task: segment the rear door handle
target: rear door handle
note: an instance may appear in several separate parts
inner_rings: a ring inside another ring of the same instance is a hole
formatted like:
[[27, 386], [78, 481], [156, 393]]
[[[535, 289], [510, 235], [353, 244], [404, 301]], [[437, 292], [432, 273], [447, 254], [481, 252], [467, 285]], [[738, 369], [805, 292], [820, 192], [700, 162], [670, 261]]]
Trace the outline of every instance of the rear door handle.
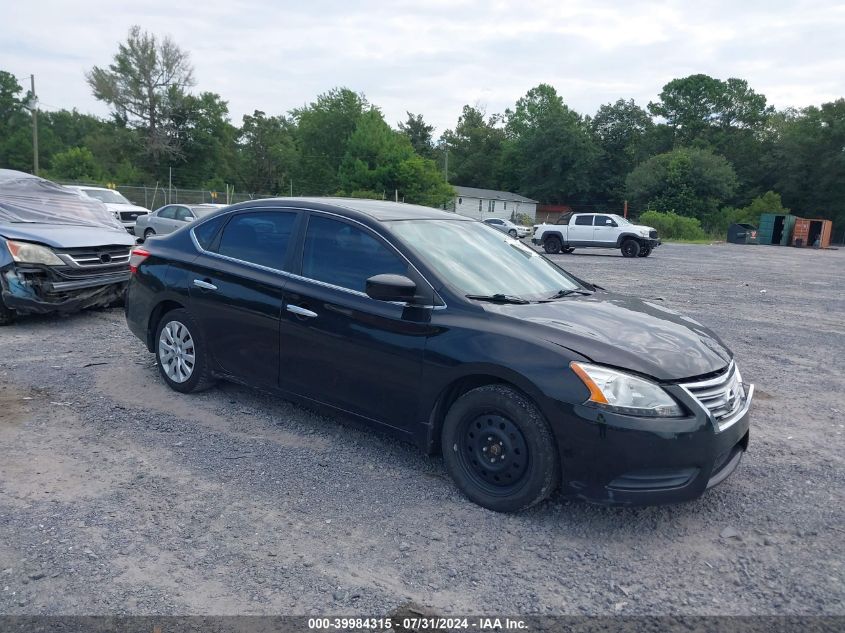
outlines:
[[197, 287], [207, 290], [217, 290], [217, 286], [209, 282], [197, 279], [193, 279], [193, 284]]
[[317, 313], [302, 307], [290, 304], [285, 307], [287, 311], [299, 316], [310, 318], [318, 317]]

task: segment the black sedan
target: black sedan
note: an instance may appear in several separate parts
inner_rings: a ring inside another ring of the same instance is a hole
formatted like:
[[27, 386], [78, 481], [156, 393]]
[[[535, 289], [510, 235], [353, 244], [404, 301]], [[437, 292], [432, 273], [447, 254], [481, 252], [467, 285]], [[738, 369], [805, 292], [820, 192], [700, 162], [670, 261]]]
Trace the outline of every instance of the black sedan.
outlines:
[[606, 503], [662, 503], [693, 499], [734, 471], [747, 447], [752, 386], [744, 384], [731, 353], [717, 336], [698, 323], [664, 307], [608, 292], [570, 275], [543, 256], [481, 222], [424, 207], [379, 201], [319, 198], [252, 201], [224, 209], [167, 236], [153, 239], [133, 251], [126, 314], [130, 328], [156, 357], [162, 378], [174, 389], [185, 393], [202, 390], [221, 378], [274, 391], [286, 397], [341, 413], [412, 441], [429, 453], [442, 452], [447, 470], [468, 498], [495, 511], [516, 511], [540, 502], [560, 486], [565, 494]]

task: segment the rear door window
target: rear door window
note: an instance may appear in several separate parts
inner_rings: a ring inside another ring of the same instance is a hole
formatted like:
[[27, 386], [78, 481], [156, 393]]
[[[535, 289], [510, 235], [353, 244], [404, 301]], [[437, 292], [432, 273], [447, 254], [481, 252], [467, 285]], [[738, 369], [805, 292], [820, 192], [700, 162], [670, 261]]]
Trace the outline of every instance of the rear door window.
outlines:
[[313, 215], [309, 220], [306, 232], [301, 273], [304, 277], [361, 292], [365, 291], [366, 281], [369, 277], [379, 274], [391, 274], [408, 275], [408, 264], [386, 244], [368, 232], [349, 223], [317, 215]]
[[585, 226], [591, 226], [593, 223], [593, 215], [580, 215], [575, 218], [574, 225]]
[[262, 211], [235, 215], [224, 227], [217, 250], [218, 254], [238, 260], [278, 270], [282, 270], [297, 215], [294, 211]]

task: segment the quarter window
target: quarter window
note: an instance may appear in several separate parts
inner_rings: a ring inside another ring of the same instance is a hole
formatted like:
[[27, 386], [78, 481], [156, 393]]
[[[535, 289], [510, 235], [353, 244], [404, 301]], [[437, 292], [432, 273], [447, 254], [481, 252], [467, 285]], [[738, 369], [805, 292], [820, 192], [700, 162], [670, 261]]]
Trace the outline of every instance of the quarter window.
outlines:
[[593, 223], [593, 215], [580, 215], [575, 218], [575, 225], [584, 226], [591, 226]]
[[352, 290], [364, 292], [367, 278], [380, 274], [408, 274], [408, 265], [385, 244], [367, 232], [347, 223], [316, 215], [310, 218], [306, 233], [301, 274], [307, 278], [328, 283]]
[[296, 212], [286, 212], [272, 211], [239, 214], [233, 217], [225, 227], [221, 236], [217, 252], [221, 255], [279, 270], [283, 268], [284, 261], [296, 217]]

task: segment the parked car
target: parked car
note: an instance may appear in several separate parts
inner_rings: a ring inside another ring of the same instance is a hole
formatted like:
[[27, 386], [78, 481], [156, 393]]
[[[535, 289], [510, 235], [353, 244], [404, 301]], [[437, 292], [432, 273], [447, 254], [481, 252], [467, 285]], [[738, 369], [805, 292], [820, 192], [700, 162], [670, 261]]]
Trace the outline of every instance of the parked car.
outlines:
[[657, 231], [652, 227], [636, 225], [621, 216], [613, 214], [581, 213], [569, 213], [562, 216], [555, 225], [545, 224], [535, 225], [531, 243], [544, 246], [544, 251], [551, 254], [570, 253], [577, 247], [611, 248], [620, 250], [624, 257], [648, 257], [656, 246], [661, 244]]
[[522, 238], [528, 236], [532, 231], [530, 227], [518, 225], [508, 220], [499, 218], [488, 218], [483, 222], [515, 238]]
[[192, 222], [226, 206], [219, 204], [205, 204], [193, 205], [173, 204], [164, 206], [138, 219], [135, 229], [135, 234], [145, 240], [153, 235], [164, 235], [172, 232], [188, 223]]
[[134, 248], [125, 310], [129, 328], [155, 356], [162, 380], [183, 394], [208, 388], [218, 379], [229, 379], [350, 416], [411, 441], [430, 453], [441, 452], [450, 475], [468, 498], [494, 511], [515, 511], [540, 502], [562, 484], [565, 494], [605, 503], [659, 503], [692, 500], [733, 473], [747, 447], [753, 386], [744, 384], [730, 350], [705, 326], [664, 306], [609, 292], [571, 275], [529, 247], [469, 218], [428, 208], [383, 201], [303, 198], [248, 201], [213, 213], [185, 229]]
[[81, 195], [98, 200], [105, 204], [114, 217], [120, 221], [123, 226], [130, 234], [134, 234], [134, 230], [137, 219], [149, 214], [149, 209], [132, 203], [116, 190], [102, 187], [88, 186], [67, 186], [67, 188], [77, 192]]
[[55, 183], [25, 173], [0, 169], [0, 325], [11, 323], [16, 316], [26, 314], [73, 311], [88, 307], [108, 305], [122, 299], [129, 277], [129, 254], [134, 241], [100, 201], [80, 196]]

